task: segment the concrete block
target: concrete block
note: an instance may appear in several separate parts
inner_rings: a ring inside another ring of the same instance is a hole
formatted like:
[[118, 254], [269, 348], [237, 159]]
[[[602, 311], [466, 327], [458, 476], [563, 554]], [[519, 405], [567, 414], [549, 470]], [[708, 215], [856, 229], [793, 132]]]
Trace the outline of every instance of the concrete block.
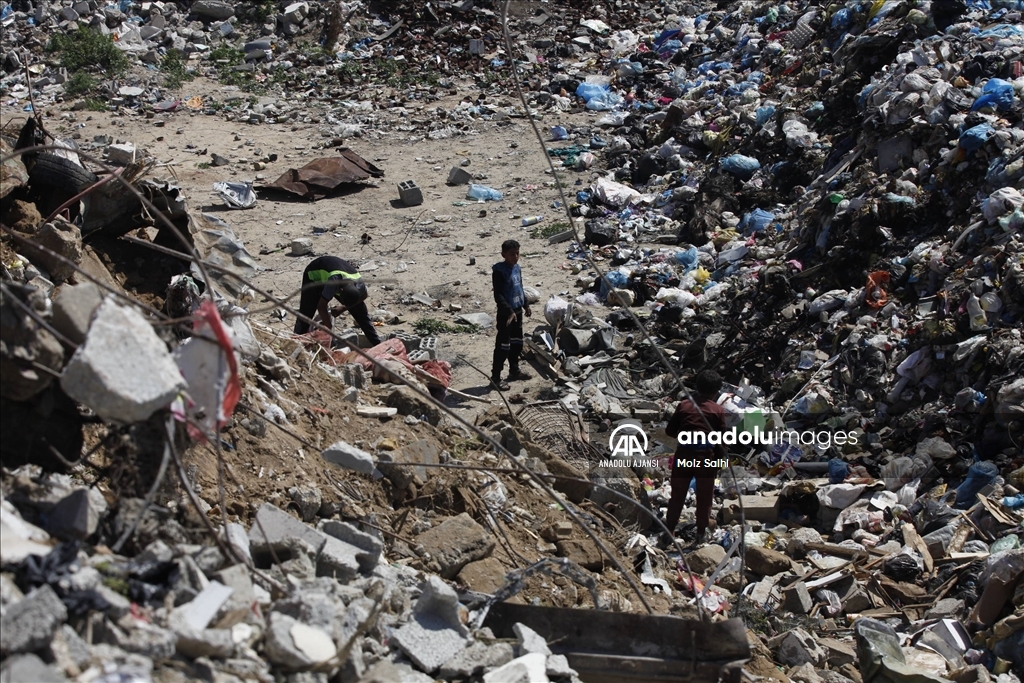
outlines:
[[804, 582], [800, 581], [795, 585], [783, 591], [783, 609], [798, 614], [808, 614], [812, 608], [814, 603]]
[[239, 553], [242, 557], [251, 559], [250, 544], [248, 535], [244, 527], [240, 524], [232, 522], [227, 524], [225, 530], [226, 539], [227, 543]]
[[[768, 523], [774, 523], [778, 521], [779, 496], [741, 495], [742, 502], [745, 509], [745, 513], [747, 521], [758, 521]], [[740, 520], [740, 507], [738, 503], [730, 502], [722, 508], [725, 522]]]
[[322, 494], [318, 488], [309, 486], [299, 486], [289, 488], [288, 494], [304, 522], [312, 521], [316, 516], [320, 509], [322, 504]]
[[98, 308], [84, 344], [78, 349], [67, 366], [61, 379], [61, 386], [70, 397], [90, 408], [105, 420], [129, 424], [146, 420], [157, 410], [168, 405], [185, 385], [177, 366], [163, 341], [157, 335], [145, 317], [135, 309], [123, 306], [108, 298]]
[[342, 441], [337, 441], [322, 452], [322, 456], [324, 460], [342, 468], [366, 474], [372, 474], [376, 468], [373, 456], [365, 451]]
[[480, 55], [484, 53], [485, 49], [485, 44], [483, 40], [479, 39], [470, 39], [468, 49], [470, 53], [476, 55]]
[[53, 325], [55, 329], [77, 345], [85, 341], [93, 314], [103, 301], [103, 296], [99, 287], [90, 281], [76, 285], [65, 285], [53, 300]]
[[507, 664], [486, 674], [483, 678], [483, 683], [550, 683], [547, 674], [547, 657], [539, 652], [525, 655], [513, 660]]
[[124, 166], [128, 165], [136, 160], [136, 149], [133, 143], [128, 142], [126, 143], [118, 143], [109, 145], [106, 149], [108, 161], [113, 165]]
[[272, 560], [271, 551], [277, 553], [280, 560], [285, 561], [290, 558], [295, 539], [301, 540], [311, 546], [314, 554], [319, 553], [327, 541], [325, 535], [310, 527], [269, 503], [264, 503], [259, 509], [249, 532], [250, 547], [253, 558], [259, 566], [268, 566]]
[[424, 337], [420, 338], [418, 349], [422, 351], [426, 351], [430, 356], [431, 359], [436, 359], [439, 347], [438, 342], [438, 338], [433, 336], [429, 337]]
[[234, 8], [233, 3], [227, 2], [220, 0], [199, 0], [191, 6], [192, 13], [204, 19], [218, 21], [226, 20], [234, 15]]
[[49, 644], [55, 632], [67, 618], [67, 610], [64, 604], [49, 585], [43, 585], [15, 604], [7, 606], [0, 621], [0, 653], [6, 656], [39, 650]]
[[459, 166], [454, 166], [450, 171], [447, 180], [447, 184], [453, 186], [465, 185], [471, 183], [474, 177], [466, 170]]
[[439, 677], [447, 680], [456, 679], [464, 679], [474, 676], [478, 676], [485, 671], [504, 665], [514, 658], [513, 647], [507, 643], [498, 643], [488, 644], [477, 640], [442, 665], [438, 673]]
[[420, 336], [398, 331], [397, 333], [393, 333], [387, 338], [392, 339], [399, 339], [403, 344], [407, 352], [408, 353], [419, 349], [420, 341], [422, 338]]
[[410, 388], [402, 386], [395, 389], [389, 394], [386, 400], [387, 405], [398, 409], [398, 413], [402, 415], [412, 415], [420, 419], [424, 419], [435, 426], [441, 421], [441, 412], [435, 403], [414, 393]]
[[291, 250], [291, 254], [294, 256], [301, 256], [308, 255], [313, 253], [313, 243], [311, 239], [306, 237], [300, 237], [292, 240], [290, 244]]
[[398, 189], [401, 201], [407, 206], [416, 206], [423, 203], [423, 198], [421, 190], [412, 179], [398, 183]]

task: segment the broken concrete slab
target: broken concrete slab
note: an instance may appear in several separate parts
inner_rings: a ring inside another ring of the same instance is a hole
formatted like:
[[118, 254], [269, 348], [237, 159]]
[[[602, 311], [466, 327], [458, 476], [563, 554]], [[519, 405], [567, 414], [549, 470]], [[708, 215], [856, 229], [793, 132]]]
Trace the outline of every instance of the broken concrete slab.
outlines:
[[52, 322], [55, 329], [77, 345], [85, 341], [92, 317], [103, 301], [103, 296], [99, 287], [92, 282], [88, 281], [77, 285], [64, 285], [53, 300], [53, 318]]
[[433, 672], [468, 646], [468, 629], [461, 623], [458, 613], [458, 597], [454, 590], [438, 577], [430, 576], [424, 586], [423, 591], [415, 606], [412, 620], [393, 634], [393, 641], [422, 671]]
[[486, 674], [483, 679], [484, 683], [548, 683], [550, 679], [547, 675], [547, 657], [539, 653], [531, 653], [517, 658], [505, 665]]
[[377, 469], [372, 455], [344, 441], [337, 441], [321, 453], [324, 460], [342, 468], [366, 474], [371, 474]]
[[59, 538], [85, 540], [94, 534], [108, 508], [106, 500], [100, 492], [93, 488], [88, 489], [80, 488], [61, 499], [48, 514], [48, 530]]
[[5, 656], [36, 651], [48, 645], [55, 632], [67, 618], [68, 613], [65, 605], [49, 585], [44, 585], [30, 593], [22, 600], [6, 608], [0, 622], [0, 651]]
[[777, 657], [779, 661], [790, 666], [798, 666], [809, 662], [816, 667], [822, 666], [826, 660], [828, 654], [826, 649], [820, 645], [812, 635], [803, 629], [797, 628], [787, 633], [782, 639], [777, 652]]
[[334, 520], [323, 520], [318, 527], [318, 530], [330, 537], [338, 540], [356, 548], [356, 554], [359, 570], [364, 573], [370, 573], [376, 566], [383, 551], [383, 542], [376, 536], [362, 531], [352, 524]]
[[812, 608], [814, 603], [812, 599], [805, 583], [801, 581], [783, 591], [783, 609], [799, 614], [808, 614]]
[[165, 343], [160, 339], [144, 316], [136, 310], [108, 298], [98, 308], [84, 344], [75, 353], [65, 369], [61, 381], [61, 386], [70, 397], [88, 407], [105, 420], [129, 424], [146, 420], [157, 410], [168, 405], [186, 385]]
[[495, 547], [495, 538], [465, 512], [455, 517], [451, 518], [419, 535], [416, 540], [423, 545], [424, 549], [439, 566], [439, 573], [443, 578], [452, 579], [469, 563], [489, 556]]
[[312, 547], [314, 554], [319, 553], [326, 542], [326, 536], [296, 519], [270, 503], [264, 503], [259, 509], [249, 532], [250, 551], [258, 566], [268, 566], [273, 559], [272, 553], [276, 553], [281, 561], [289, 559], [295, 538], [300, 540]]
[[201, 631], [207, 628], [217, 614], [235, 590], [217, 581], [210, 581], [196, 597], [184, 605], [177, 607], [174, 611], [192, 631]]
[[489, 644], [479, 641], [475, 641], [442, 665], [437, 675], [442, 678], [448, 679], [455, 678], [461, 679], [480, 675], [486, 670], [502, 666], [514, 658], [514, 651], [512, 645], [505, 643], [495, 643]]

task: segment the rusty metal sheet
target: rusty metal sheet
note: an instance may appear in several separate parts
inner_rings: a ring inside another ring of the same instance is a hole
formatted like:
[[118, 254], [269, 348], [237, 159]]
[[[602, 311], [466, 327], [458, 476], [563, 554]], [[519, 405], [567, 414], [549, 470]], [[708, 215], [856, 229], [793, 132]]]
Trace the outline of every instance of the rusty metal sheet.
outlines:
[[719, 681], [739, 681], [741, 663], [750, 658], [750, 648], [743, 622], [736, 618], [715, 622], [705, 622], [674, 617], [583, 609], [570, 609], [501, 603], [492, 605], [484, 622], [498, 638], [514, 638], [513, 625], [521, 622], [546, 639], [554, 654], [563, 654], [585, 683], [621, 683], [625, 681], [675, 683], [715, 683]]
[[274, 189], [289, 192], [314, 201], [328, 196], [337, 190], [339, 186], [365, 180], [371, 177], [383, 177], [383, 171], [348, 148], [339, 148], [339, 156], [317, 159], [298, 169], [290, 169], [283, 174], [273, 183], [261, 187], [265, 189]]

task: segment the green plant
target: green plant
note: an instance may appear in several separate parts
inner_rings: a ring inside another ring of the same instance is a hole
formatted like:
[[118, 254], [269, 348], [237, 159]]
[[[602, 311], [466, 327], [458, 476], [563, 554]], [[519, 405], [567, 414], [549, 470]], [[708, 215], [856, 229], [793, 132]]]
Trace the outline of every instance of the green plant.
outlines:
[[480, 330], [479, 326], [474, 324], [452, 325], [441, 320], [433, 318], [423, 318], [414, 323], [413, 327], [417, 334], [424, 336], [430, 336], [445, 333], [475, 333]]
[[209, 162], [201, 162], [197, 164], [197, 168], [203, 170], [211, 168], [211, 163]]
[[49, 42], [47, 50], [58, 54], [61, 65], [73, 72], [98, 67], [111, 76], [118, 75], [128, 70], [129, 61], [122, 51], [116, 47], [110, 37], [88, 29], [79, 27], [75, 32], [54, 35]]
[[242, 50], [228, 45], [222, 45], [210, 51], [209, 57], [214, 63], [217, 69], [218, 79], [222, 84], [236, 86], [244, 91], [252, 93], [264, 93], [267, 87], [256, 80], [254, 71], [236, 70], [235, 67], [244, 64], [244, 54]]
[[549, 238], [555, 235], [571, 228], [570, 224], [566, 221], [556, 221], [546, 225], [540, 225], [534, 228], [531, 232], [531, 238]]
[[180, 88], [184, 83], [194, 79], [194, 75], [187, 70], [185, 61], [177, 50], [170, 50], [166, 55], [161, 62], [161, 70], [164, 75], [165, 86], [174, 89]]
[[86, 110], [88, 111], [101, 112], [108, 111], [109, 107], [107, 103], [97, 98], [86, 98], [84, 101]]
[[112, 590], [122, 595], [127, 596], [129, 589], [129, 585], [126, 579], [119, 577], [104, 577], [102, 580], [103, 585]]
[[76, 97], [91, 92], [98, 84], [96, 78], [83, 71], [77, 71], [69, 77], [65, 85], [65, 93], [70, 97]]

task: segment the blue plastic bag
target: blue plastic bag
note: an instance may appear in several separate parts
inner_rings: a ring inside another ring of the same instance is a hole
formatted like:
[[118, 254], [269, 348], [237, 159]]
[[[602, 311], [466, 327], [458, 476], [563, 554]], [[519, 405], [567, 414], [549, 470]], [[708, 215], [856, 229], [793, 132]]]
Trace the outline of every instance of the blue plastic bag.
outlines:
[[760, 128], [775, 115], [776, 108], [772, 105], [765, 105], [757, 109], [755, 113], [755, 127]]
[[1013, 107], [1014, 89], [1012, 84], [1002, 79], [992, 78], [987, 82], [982, 91], [982, 95], [977, 99], [971, 108], [971, 112], [986, 107], [994, 106], [998, 111], [1007, 111]]
[[959, 146], [967, 152], [972, 153], [982, 147], [995, 132], [995, 130], [989, 123], [984, 123], [973, 127], [963, 132], [960, 137], [958, 142]]
[[600, 281], [599, 295], [602, 300], [606, 299], [612, 289], [620, 289], [625, 287], [628, 283], [628, 278], [621, 272], [617, 270], [613, 270], [605, 273], [605, 275]]
[[832, 484], [838, 484], [843, 482], [849, 474], [849, 469], [847, 463], [843, 460], [839, 458], [833, 458], [828, 461], [829, 483]]
[[588, 102], [593, 98], [608, 92], [609, 90], [608, 86], [584, 82], [579, 85], [576, 90], [576, 95]]
[[845, 30], [852, 25], [852, 15], [848, 8], [841, 8], [832, 16], [831, 23], [832, 29]]
[[697, 267], [699, 260], [699, 253], [696, 247], [691, 246], [688, 250], [676, 252], [675, 259], [678, 264], [684, 268], [684, 272], [688, 273]]
[[501, 201], [504, 195], [499, 191], [484, 185], [474, 184], [470, 184], [467, 194], [468, 199], [491, 201]]
[[761, 166], [759, 161], [754, 158], [738, 154], [734, 154], [722, 160], [721, 166], [724, 171], [731, 173], [744, 180], [751, 178]]
[[745, 235], [763, 231], [770, 225], [774, 218], [774, 214], [759, 208], [757, 208], [752, 211], [745, 214], [739, 225]]

